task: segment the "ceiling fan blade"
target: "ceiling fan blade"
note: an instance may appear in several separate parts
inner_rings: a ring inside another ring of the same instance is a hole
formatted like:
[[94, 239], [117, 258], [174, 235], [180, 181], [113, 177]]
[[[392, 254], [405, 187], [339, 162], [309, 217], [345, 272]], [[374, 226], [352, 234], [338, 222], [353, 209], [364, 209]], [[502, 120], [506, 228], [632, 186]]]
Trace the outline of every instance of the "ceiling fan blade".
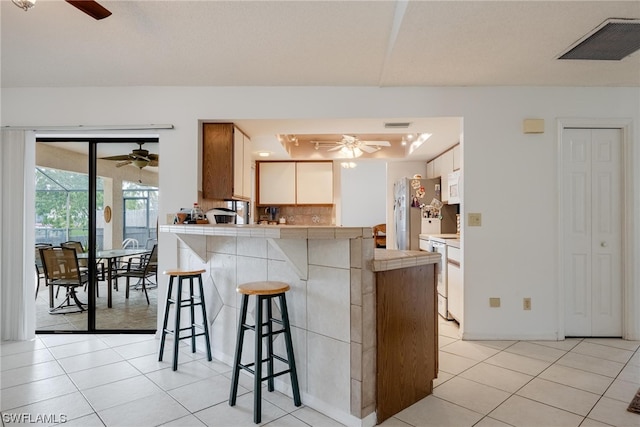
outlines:
[[147, 165], [153, 167], [158, 167], [159, 165], [159, 160], [151, 160], [149, 164]]
[[149, 154], [148, 157], [151, 161], [158, 161], [159, 159], [159, 155], [157, 154]]
[[116, 167], [120, 167], [128, 165], [132, 163], [132, 160], [125, 160], [127, 161], [122, 161], [116, 164]]
[[334, 147], [327, 150], [328, 151], [336, 151], [341, 149], [345, 146], [343, 145], [338, 145]]
[[369, 153], [373, 153], [379, 150], [379, 148], [375, 148], [371, 146], [365, 145], [360, 145], [358, 148], [365, 152]]
[[372, 146], [391, 146], [391, 143], [388, 141], [360, 141], [363, 145]]
[[106, 157], [102, 157], [101, 159], [106, 160], [111, 160], [122, 161], [129, 160], [131, 159], [131, 155], [127, 154], [125, 155], [119, 155]]
[[65, 0], [70, 4], [85, 13], [97, 20], [103, 19], [113, 14], [108, 10], [95, 1], [89, 0]]

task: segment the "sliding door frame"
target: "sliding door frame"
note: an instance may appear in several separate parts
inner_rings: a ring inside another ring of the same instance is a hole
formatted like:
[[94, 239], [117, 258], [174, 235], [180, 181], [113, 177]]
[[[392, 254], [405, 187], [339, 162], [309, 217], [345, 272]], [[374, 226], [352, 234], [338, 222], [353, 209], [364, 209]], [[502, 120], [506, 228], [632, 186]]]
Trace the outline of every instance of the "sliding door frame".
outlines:
[[68, 333], [73, 334], [111, 334], [115, 333], [124, 334], [155, 334], [157, 329], [96, 329], [96, 289], [97, 283], [96, 258], [97, 236], [96, 230], [97, 222], [97, 148], [99, 143], [129, 143], [133, 142], [154, 143], [159, 143], [159, 137], [150, 137], [146, 136], [136, 137], [128, 136], [125, 137], [36, 137], [36, 142], [83, 142], [88, 143], [88, 203], [89, 216], [88, 221], [88, 276], [89, 280], [87, 289], [88, 299], [87, 303], [88, 311], [87, 330], [66, 330], [62, 331], [36, 330], [38, 334]]

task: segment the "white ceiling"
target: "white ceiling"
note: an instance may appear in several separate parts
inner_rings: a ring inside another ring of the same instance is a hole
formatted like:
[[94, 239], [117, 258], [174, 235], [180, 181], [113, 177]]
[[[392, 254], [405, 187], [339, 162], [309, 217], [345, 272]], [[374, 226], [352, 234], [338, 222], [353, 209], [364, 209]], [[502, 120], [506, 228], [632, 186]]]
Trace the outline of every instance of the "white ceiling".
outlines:
[[[270, 1], [99, 1], [114, 14], [98, 22], [61, 0], [38, 0], [34, 8], [26, 13], [7, 0], [1, 0], [1, 87], [144, 86], [440, 86], [640, 86], [640, 51], [620, 61], [559, 61], [556, 57], [608, 18], [640, 18], [640, 1]], [[375, 121], [355, 123], [246, 121], [239, 124], [257, 144], [278, 151], [273, 145], [275, 133], [377, 133], [382, 123]], [[451, 119], [397, 118], [413, 122], [417, 127], [410, 131], [434, 133], [430, 143], [442, 139], [445, 146], [453, 145], [459, 138], [460, 127], [449, 128], [442, 137], [424, 127], [441, 125]]]

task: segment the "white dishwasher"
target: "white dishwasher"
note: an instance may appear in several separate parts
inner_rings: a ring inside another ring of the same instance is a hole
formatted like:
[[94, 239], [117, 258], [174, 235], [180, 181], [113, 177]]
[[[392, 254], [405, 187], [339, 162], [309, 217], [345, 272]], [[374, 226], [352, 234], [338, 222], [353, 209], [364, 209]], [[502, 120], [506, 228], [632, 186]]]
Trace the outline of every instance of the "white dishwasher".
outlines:
[[438, 253], [441, 255], [441, 261], [436, 265], [437, 277], [437, 301], [438, 313], [445, 319], [452, 320], [448, 307], [448, 279], [447, 274], [448, 270], [447, 259], [447, 239], [459, 239], [459, 236], [455, 234], [420, 234], [420, 249]]
[[459, 247], [449, 245], [447, 249], [447, 261], [448, 307], [449, 315], [453, 317], [461, 325], [463, 321], [463, 283], [461, 259], [461, 252]]

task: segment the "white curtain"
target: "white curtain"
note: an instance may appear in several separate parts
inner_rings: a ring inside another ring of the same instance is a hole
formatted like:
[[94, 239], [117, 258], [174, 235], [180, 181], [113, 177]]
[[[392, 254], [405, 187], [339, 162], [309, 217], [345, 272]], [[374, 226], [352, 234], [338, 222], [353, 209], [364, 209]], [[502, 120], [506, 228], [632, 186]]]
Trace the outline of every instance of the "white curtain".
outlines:
[[34, 222], [35, 180], [34, 176], [35, 158], [35, 135], [31, 132], [26, 132], [19, 130], [2, 130], [0, 134], [0, 288], [0, 319], [2, 340], [26, 340], [35, 338], [35, 296], [34, 247], [35, 237]]

